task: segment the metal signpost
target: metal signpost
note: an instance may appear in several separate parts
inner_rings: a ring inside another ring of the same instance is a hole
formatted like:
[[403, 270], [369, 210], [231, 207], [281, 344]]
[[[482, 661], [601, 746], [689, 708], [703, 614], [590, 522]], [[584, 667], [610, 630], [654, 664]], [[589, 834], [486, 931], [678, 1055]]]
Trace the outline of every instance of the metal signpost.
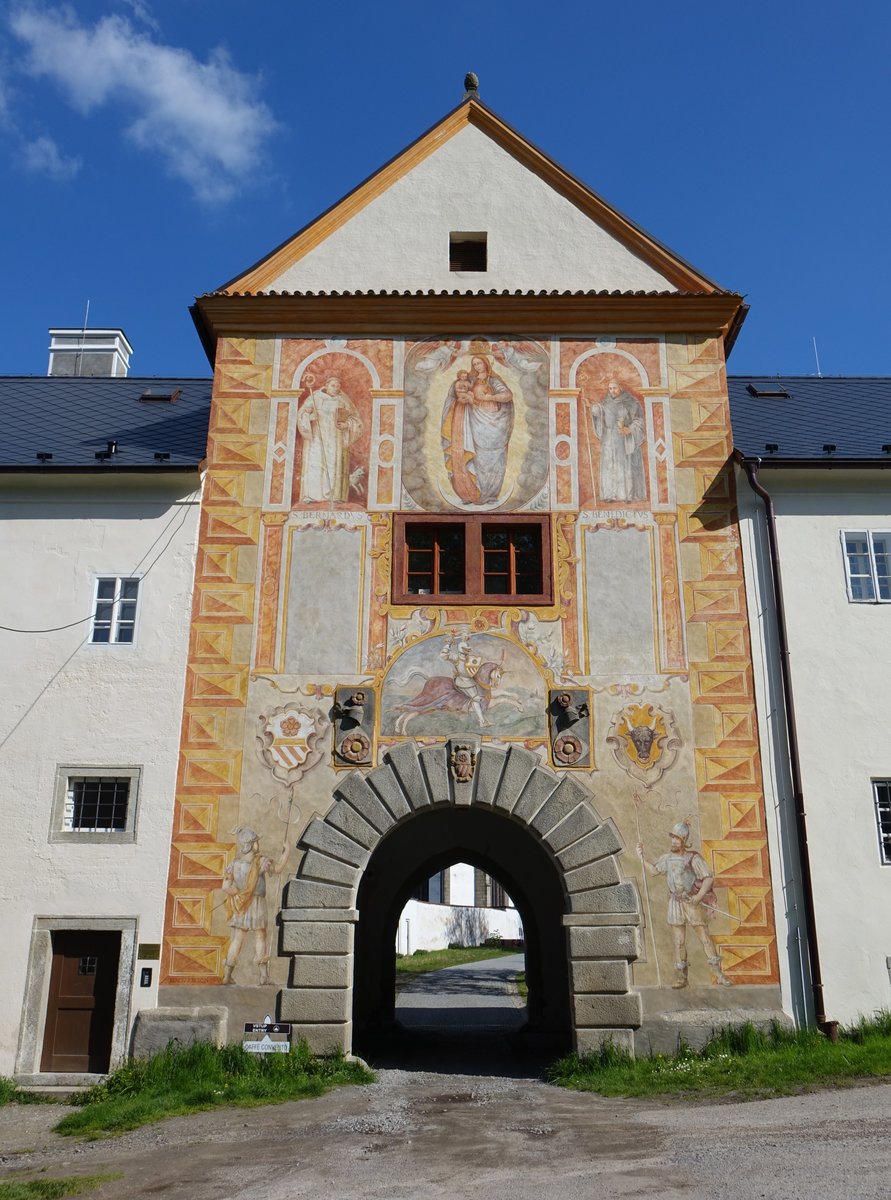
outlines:
[[292, 1026], [288, 1023], [274, 1023], [268, 1014], [264, 1021], [259, 1023], [244, 1023], [243, 1050], [253, 1053], [282, 1053], [286, 1054], [290, 1052]]

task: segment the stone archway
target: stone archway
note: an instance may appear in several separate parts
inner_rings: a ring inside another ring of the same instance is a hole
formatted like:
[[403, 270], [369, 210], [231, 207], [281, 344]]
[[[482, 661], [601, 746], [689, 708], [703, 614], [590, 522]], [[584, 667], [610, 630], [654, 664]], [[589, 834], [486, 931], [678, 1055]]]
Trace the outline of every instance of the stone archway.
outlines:
[[634, 1030], [641, 1024], [640, 996], [630, 990], [630, 964], [638, 955], [639, 900], [634, 885], [621, 882], [616, 855], [623, 846], [613, 822], [600, 820], [582, 783], [575, 775], [554, 773], [532, 752], [516, 746], [507, 751], [486, 745], [479, 751], [472, 780], [459, 783], [449, 770], [450, 744], [420, 748], [408, 741], [385, 752], [383, 765], [364, 775], [355, 770], [340, 780], [330, 812], [311, 821], [297, 845], [304, 853], [296, 877], [287, 884], [281, 916], [281, 952], [293, 956], [289, 985], [279, 996], [279, 1019], [293, 1023], [295, 1036], [304, 1037], [315, 1052], [352, 1049], [355, 928], [360, 916], [356, 898], [371, 857], [387, 838], [424, 814], [446, 808], [474, 810], [512, 822], [522, 836], [536, 841], [538, 854], [549, 862], [562, 899], [563, 953], [567, 965], [569, 1021], [575, 1048], [583, 1052], [610, 1040], [632, 1051]]

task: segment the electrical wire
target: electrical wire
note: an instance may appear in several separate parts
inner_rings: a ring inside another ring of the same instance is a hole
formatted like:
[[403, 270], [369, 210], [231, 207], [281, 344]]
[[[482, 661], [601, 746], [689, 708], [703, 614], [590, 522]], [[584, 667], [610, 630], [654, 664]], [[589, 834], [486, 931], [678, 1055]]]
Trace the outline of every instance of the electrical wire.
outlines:
[[[182, 503], [183, 512], [178, 524], [154, 559], [140, 576], [140, 582], [145, 579], [169, 547], [175, 537], [182, 527], [197, 496], [197, 492]], [[0, 631], [36, 635], [62, 631], [84, 624], [94, 619], [95, 612], [93, 610], [88, 616], [60, 626], [38, 629], [24, 629], [0, 625]], [[174, 514], [146, 551], [128, 576], [122, 576], [122, 578], [132, 578], [136, 572], [176, 519]], [[122, 597], [111, 602], [113, 608], [122, 602]]]

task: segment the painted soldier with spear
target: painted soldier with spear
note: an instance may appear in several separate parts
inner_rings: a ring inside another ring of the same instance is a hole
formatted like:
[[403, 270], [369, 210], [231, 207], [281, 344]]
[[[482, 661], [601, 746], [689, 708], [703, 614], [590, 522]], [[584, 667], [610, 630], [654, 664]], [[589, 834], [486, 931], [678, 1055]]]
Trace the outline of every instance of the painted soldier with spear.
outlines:
[[699, 940], [711, 969], [712, 984], [730, 986], [732, 981], [723, 973], [721, 955], [708, 930], [708, 924], [715, 912], [714, 875], [700, 853], [689, 848], [690, 828], [687, 822], [678, 822], [670, 830], [670, 851], [651, 863], [645, 856], [642, 842], [637, 842], [636, 851], [650, 876], [666, 875], [669, 895], [667, 921], [672, 931], [675, 954], [675, 980], [671, 987], [680, 989], [688, 987], [687, 926], [691, 926]]

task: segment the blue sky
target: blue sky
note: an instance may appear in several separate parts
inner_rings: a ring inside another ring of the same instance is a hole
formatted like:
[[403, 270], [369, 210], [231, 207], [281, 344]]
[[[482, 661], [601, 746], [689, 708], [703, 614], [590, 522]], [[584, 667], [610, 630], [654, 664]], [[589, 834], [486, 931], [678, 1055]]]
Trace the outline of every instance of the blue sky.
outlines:
[[205, 374], [209, 369], [186, 310], [193, 297], [239, 273], [355, 185], [461, 101], [465, 71], [478, 72], [483, 101], [610, 202], [718, 283], [746, 294], [752, 309], [729, 364], [733, 372], [814, 373], [814, 336], [824, 374], [891, 374], [888, 291], [891, 257], [886, 229], [891, 184], [888, 148], [891, 6], [884, 2], [772, 0], [731, 7], [710, 2], [531, 0], [331, 0], [323, 5], [291, 0], [80, 0], [66, 5], [0, 0], [0, 202], [3, 214], [4, 329], [0, 374], [41, 374], [46, 370], [48, 326], [79, 325], [90, 300], [90, 324], [123, 326], [135, 348], [132, 374]]

